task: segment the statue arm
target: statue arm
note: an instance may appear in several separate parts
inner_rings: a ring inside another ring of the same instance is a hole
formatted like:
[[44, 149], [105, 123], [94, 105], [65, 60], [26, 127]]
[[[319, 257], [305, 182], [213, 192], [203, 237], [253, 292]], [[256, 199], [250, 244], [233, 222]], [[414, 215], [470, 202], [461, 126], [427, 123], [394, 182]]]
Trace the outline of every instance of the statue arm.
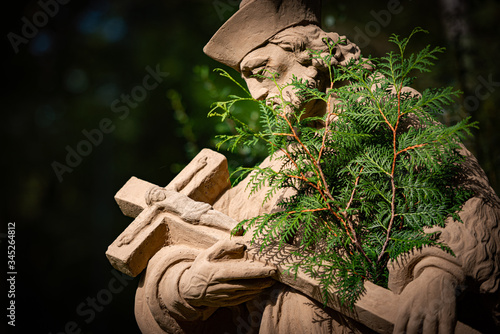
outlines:
[[143, 279], [144, 281], [142, 289], [144, 294], [143, 299], [156, 322], [164, 329], [171, 327], [172, 321], [179, 322], [193, 322], [207, 319], [216, 309], [208, 307], [195, 307], [188, 303], [181, 295], [179, 289], [179, 283], [183, 275], [191, 266], [201, 250], [199, 249], [182, 245], [166, 246], [161, 250], [150, 260]]
[[[438, 268], [451, 275], [461, 284], [467, 278], [481, 284], [481, 292], [497, 292], [500, 279], [500, 260], [495, 250], [500, 249], [500, 200], [489, 184], [487, 177], [474, 156], [467, 150], [465, 146], [461, 145], [460, 153], [465, 159], [462, 166], [460, 185], [475, 194], [463, 206], [459, 213], [462, 223], [449, 218], [445, 228], [436, 227], [428, 230], [430, 232], [440, 232], [440, 240], [450, 247], [456, 256], [454, 256], [434, 247], [428, 247], [420, 251], [415, 251], [399, 259], [396, 263], [389, 265], [390, 276], [389, 281], [389, 288], [396, 293], [401, 293], [402, 289], [412, 280], [416, 279], [427, 268]], [[404, 86], [403, 91], [410, 94], [411, 98], [420, 98], [421, 94], [412, 88]], [[419, 120], [411, 116], [403, 126], [418, 126]]]
[[[455, 257], [435, 247], [428, 247], [420, 251], [416, 251], [390, 266], [390, 274], [389, 287], [392, 291], [401, 295], [401, 303], [400, 311], [395, 328], [395, 333], [417, 333], [421, 328], [430, 333], [445, 333], [450, 332], [455, 328], [456, 320], [456, 307], [457, 297], [466, 290], [476, 293], [494, 294], [498, 292], [500, 277], [500, 262], [497, 250], [500, 246], [500, 235], [499, 231], [500, 213], [498, 202], [490, 201], [483, 197], [475, 197], [468, 200], [459, 214], [463, 222], [449, 221], [447, 225], [441, 232], [441, 238], [455, 253]], [[473, 286], [469, 286], [466, 282], [474, 282]], [[478, 291], [471, 291], [475, 287], [479, 287]]]
[[452, 256], [436, 248], [429, 247], [417, 252], [413, 252], [389, 266], [390, 274], [389, 286], [395, 293], [399, 293], [409, 282], [411, 278], [415, 278], [427, 267], [435, 267], [440, 268], [456, 277], [460, 282], [466, 278], [475, 282], [481, 293], [498, 293], [500, 280], [500, 259], [498, 251], [500, 247], [500, 200], [489, 184], [486, 175], [479, 165], [476, 159], [466, 148], [462, 146], [461, 154], [466, 157], [463, 167], [463, 185], [476, 195], [469, 199], [464, 205], [459, 214], [462, 222], [449, 219], [445, 228], [436, 228], [432, 230], [441, 232], [440, 239], [451, 248], [456, 256]]
[[207, 249], [199, 249], [180, 245], [163, 247], [150, 261], [146, 270], [143, 287], [143, 303], [146, 302], [149, 311], [158, 325], [165, 330], [172, 327], [173, 322], [178, 326], [188, 323], [195, 323], [206, 320], [220, 307], [228, 307], [238, 305], [253, 299], [265, 289], [274, 284], [274, 280], [269, 277], [275, 274], [275, 269], [262, 263], [246, 259], [245, 254], [246, 246], [241, 242], [242, 238], [235, 237], [231, 239], [223, 239]]

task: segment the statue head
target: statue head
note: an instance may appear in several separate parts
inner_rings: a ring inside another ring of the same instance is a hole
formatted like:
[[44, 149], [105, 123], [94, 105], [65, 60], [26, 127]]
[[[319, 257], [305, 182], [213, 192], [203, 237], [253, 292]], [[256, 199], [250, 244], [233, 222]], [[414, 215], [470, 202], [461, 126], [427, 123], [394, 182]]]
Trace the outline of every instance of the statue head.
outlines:
[[[334, 56], [331, 61], [333, 66], [344, 66], [352, 59], [360, 59], [360, 50], [356, 45], [337, 33], [327, 33], [320, 28], [320, 0], [245, 0], [241, 2], [240, 8], [216, 33], [204, 49], [205, 53], [216, 60], [231, 67], [240, 72], [246, 82], [253, 97], [257, 99], [272, 98], [278, 94], [278, 90], [273, 80], [255, 77], [256, 73], [268, 76], [272, 73], [278, 73], [277, 84], [282, 86], [290, 82], [294, 74], [297, 78], [307, 80], [309, 86], [324, 91], [329, 87], [330, 83], [327, 64], [320, 60], [311, 58], [310, 50], [319, 51], [328, 55], [329, 51], [324, 39], [336, 42], [342, 40], [336, 47]], [[296, 95], [291, 87], [287, 87], [283, 92], [284, 98], [300, 109], [305, 108], [309, 115], [324, 112], [325, 106], [318, 105], [318, 101], [313, 101], [307, 105]]]
[[165, 201], [163, 200], [167, 199], [167, 195], [168, 193], [166, 189], [158, 186], [153, 186], [146, 192], [145, 197], [145, 201], [148, 206], [150, 206], [158, 202]]

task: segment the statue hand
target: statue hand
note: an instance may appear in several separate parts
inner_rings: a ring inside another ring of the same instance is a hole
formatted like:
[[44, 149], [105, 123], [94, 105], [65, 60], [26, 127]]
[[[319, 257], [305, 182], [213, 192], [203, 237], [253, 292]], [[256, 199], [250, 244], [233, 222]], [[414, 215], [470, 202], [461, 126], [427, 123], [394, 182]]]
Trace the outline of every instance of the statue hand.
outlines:
[[442, 334], [447, 333], [453, 333], [456, 325], [456, 294], [458, 282], [456, 278], [449, 273], [437, 268], [431, 267], [425, 269], [419, 277], [407, 285], [401, 294], [402, 307], [399, 312], [397, 321], [394, 328], [394, 333], [405, 333], [409, 334], [418, 333], [438, 333]]
[[244, 259], [244, 253], [247, 247], [242, 243], [236, 239], [221, 240], [198, 255], [190, 269], [183, 273], [179, 285], [179, 291], [182, 297], [190, 304], [195, 307], [206, 306], [218, 307], [225, 306], [234, 306], [253, 299], [263, 290], [271, 286], [275, 281], [269, 277], [276, 273], [274, 268], [258, 262], [254, 262]]

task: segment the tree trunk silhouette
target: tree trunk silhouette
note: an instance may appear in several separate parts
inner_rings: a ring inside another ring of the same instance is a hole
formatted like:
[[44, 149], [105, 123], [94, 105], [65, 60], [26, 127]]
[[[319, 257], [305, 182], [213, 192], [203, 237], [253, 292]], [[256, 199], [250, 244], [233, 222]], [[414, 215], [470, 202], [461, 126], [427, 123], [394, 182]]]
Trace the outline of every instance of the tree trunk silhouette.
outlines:
[[[480, 68], [484, 55], [478, 54], [478, 47], [480, 43], [481, 36], [476, 36], [473, 26], [475, 22], [469, 19], [470, 7], [470, 1], [464, 0], [440, 0], [442, 22], [451, 50], [455, 55], [457, 66], [457, 77], [459, 88], [463, 93], [459, 113], [455, 117], [463, 118], [470, 116], [472, 121], [480, 121], [478, 130], [474, 132], [474, 137], [466, 144], [476, 156], [487, 174], [494, 189], [499, 192], [498, 175], [499, 163], [500, 149], [495, 144], [497, 116], [494, 109], [485, 105], [486, 100], [493, 98], [490, 94], [494, 88], [484, 84], [489, 81], [494, 82], [493, 74], [489, 68], [489, 73]], [[454, 115], [447, 115], [445, 122], [453, 122]]]

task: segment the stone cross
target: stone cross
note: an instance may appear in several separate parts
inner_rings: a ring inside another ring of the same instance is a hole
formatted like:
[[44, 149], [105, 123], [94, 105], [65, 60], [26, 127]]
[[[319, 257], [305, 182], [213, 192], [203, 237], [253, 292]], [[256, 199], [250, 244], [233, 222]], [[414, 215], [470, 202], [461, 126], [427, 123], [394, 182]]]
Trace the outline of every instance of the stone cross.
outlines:
[[[227, 237], [230, 230], [236, 223], [226, 215], [222, 215], [204, 225], [191, 224], [182, 219], [182, 212], [177, 212], [182, 204], [187, 205], [184, 209], [186, 215], [199, 208], [198, 202], [213, 204], [220, 195], [230, 187], [229, 176], [226, 159], [223, 155], [210, 150], [204, 149], [172, 181], [165, 189], [171, 193], [176, 193], [174, 202], [170, 199], [170, 207], [166, 208], [158, 205], [149, 205], [148, 199], [152, 202], [158, 199], [152, 190], [160, 188], [146, 181], [133, 177], [116, 193], [115, 199], [124, 214], [135, 219], [125, 230], [108, 248], [106, 255], [111, 264], [118, 270], [130, 276], [134, 277], [142, 272], [150, 258], [160, 249], [168, 244], [185, 243], [200, 247], [208, 247], [223, 237]], [[208, 212], [209, 206], [204, 207]]]
[[[211, 205], [231, 186], [225, 156], [204, 148], [169, 185], [163, 188], [133, 177], [116, 193], [115, 199], [124, 214], [135, 219], [108, 248], [106, 255], [113, 267], [130, 276], [137, 277], [146, 267], [148, 262], [162, 247], [177, 244], [185, 244], [200, 248], [208, 248], [222, 238], [228, 238], [230, 232], [237, 222], [223, 213], [213, 210]], [[400, 297], [389, 290], [366, 281], [365, 286], [366, 292], [355, 304], [354, 311], [341, 306], [333, 291], [326, 305], [343, 313], [379, 333], [392, 333], [398, 312], [398, 306], [401, 302]], [[300, 270], [296, 275], [281, 273], [293, 259], [291, 255], [296, 249], [293, 245], [275, 246], [267, 247], [264, 253], [259, 253], [259, 247], [249, 247], [247, 256], [251, 260], [275, 264], [278, 268], [278, 274], [273, 278], [323, 303], [319, 281]], [[467, 325], [458, 322], [454, 333], [479, 333]]]

